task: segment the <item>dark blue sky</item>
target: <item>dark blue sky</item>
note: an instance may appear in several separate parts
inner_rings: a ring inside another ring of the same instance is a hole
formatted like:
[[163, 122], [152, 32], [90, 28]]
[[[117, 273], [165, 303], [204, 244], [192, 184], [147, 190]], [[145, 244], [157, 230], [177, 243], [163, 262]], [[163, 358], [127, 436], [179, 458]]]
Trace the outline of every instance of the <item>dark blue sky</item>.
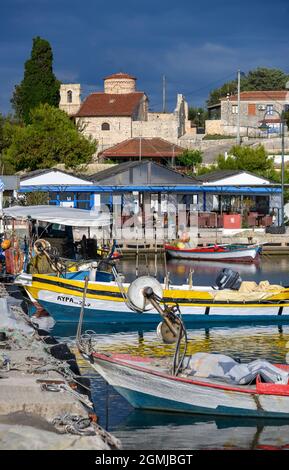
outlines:
[[54, 72], [62, 82], [81, 82], [84, 96], [91, 91], [102, 89], [102, 77], [122, 70], [138, 77], [138, 89], [147, 92], [152, 110], [161, 110], [162, 96], [161, 84], [163, 73], [168, 77], [168, 108], [173, 109], [177, 92], [184, 93], [191, 105], [203, 105], [210, 90], [235, 77], [238, 67], [245, 72], [258, 66], [277, 67], [289, 73], [289, 36], [288, 32], [289, 14], [289, 0], [217, 0], [164, 0], [133, 0], [10, 0], [0, 5], [0, 112], [5, 113], [11, 108], [9, 103], [14, 85], [20, 82], [23, 77], [23, 66], [31, 51], [32, 38], [38, 35], [50, 41], [54, 54]]

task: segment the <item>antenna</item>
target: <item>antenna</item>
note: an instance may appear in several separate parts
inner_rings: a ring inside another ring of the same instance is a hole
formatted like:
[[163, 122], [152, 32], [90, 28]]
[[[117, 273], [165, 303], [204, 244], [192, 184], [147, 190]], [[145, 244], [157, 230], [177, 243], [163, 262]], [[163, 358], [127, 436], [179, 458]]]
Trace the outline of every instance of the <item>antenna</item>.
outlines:
[[166, 77], [167, 76], [163, 75], [163, 113], [166, 113]]

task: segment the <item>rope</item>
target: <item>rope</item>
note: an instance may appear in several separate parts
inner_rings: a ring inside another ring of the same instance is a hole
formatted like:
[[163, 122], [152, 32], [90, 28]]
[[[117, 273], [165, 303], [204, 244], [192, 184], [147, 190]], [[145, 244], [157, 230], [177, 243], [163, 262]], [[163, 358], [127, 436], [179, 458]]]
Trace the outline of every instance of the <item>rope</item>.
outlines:
[[96, 435], [96, 431], [90, 419], [81, 416], [75, 415], [65, 414], [63, 415], [59, 415], [54, 418], [52, 423], [60, 433], [67, 433], [77, 435], [91, 436]]
[[92, 410], [94, 410], [93, 404], [89, 399], [88, 397], [83, 395], [76, 391], [72, 390], [70, 386], [66, 384], [41, 384], [41, 390], [44, 391], [57, 392], [61, 392], [66, 391], [75, 397], [87, 407], [91, 409]]

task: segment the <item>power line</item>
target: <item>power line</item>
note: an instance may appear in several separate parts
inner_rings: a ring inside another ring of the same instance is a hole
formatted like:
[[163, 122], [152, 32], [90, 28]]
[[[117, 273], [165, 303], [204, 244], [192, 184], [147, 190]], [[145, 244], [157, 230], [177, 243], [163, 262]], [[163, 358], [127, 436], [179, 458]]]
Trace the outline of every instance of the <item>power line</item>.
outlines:
[[[224, 80], [235, 77], [234, 76], [234, 74], [230, 73], [232, 74], [219, 78], [219, 79], [212, 82], [210, 82], [203, 86], [195, 89], [195, 90], [189, 92], [185, 92], [181, 93], [184, 94], [186, 97], [189, 96], [193, 95], [199, 91], [206, 89], [207, 89], [211, 86], [219, 83]], [[154, 103], [150, 103], [150, 107], [154, 108], [155, 107], [159, 107], [163, 104], [160, 102], [152, 102]], [[166, 100], [167, 103], [175, 102], [175, 98], [171, 98]], [[178, 82], [173, 82], [176, 83]]]

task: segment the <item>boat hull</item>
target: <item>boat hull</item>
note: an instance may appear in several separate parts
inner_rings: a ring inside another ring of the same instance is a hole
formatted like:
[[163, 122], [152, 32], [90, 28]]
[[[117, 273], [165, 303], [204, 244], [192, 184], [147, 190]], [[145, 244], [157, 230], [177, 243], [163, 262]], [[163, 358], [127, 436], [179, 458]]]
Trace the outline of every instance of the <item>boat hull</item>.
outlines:
[[[211, 298], [206, 291], [195, 291], [184, 289], [180, 287], [164, 291], [164, 301], [170, 304], [177, 300], [186, 323], [195, 322], [225, 322], [276, 321], [284, 321], [289, 320], [289, 291], [271, 298], [267, 301], [251, 302], [246, 303], [242, 301], [237, 302], [215, 301]], [[28, 293], [58, 321], [77, 322], [79, 318], [80, 307], [81, 309], [84, 281], [71, 281], [53, 276], [40, 275], [34, 278], [31, 286], [25, 286]], [[101, 323], [157, 323], [161, 320], [156, 310], [151, 310], [143, 314], [134, 312], [127, 306], [117, 286], [109, 283], [89, 283], [85, 305], [85, 321], [89, 321]]]
[[134, 368], [124, 363], [108, 359], [96, 354], [92, 365], [97, 372], [112, 386], [135, 408], [160, 411], [215, 415], [269, 418], [289, 418], [289, 395], [285, 396], [266, 394], [257, 394], [256, 390], [248, 389], [243, 385], [243, 392], [240, 387], [220, 386], [208, 386], [208, 383], [180, 379], [158, 373], [153, 373], [141, 367]]
[[254, 262], [258, 258], [259, 254], [259, 247], [241, 249], [229, 250], [220, 251], [211, 249], [206, 250], [204, 249], [196, 250], [184, 249], [180, 249], [172, 247], [166, 247], [166, 252], [170, 257], [180, 259], [188, 259], [208, 261], [236, 262], [240, 262], [249, 263]]

